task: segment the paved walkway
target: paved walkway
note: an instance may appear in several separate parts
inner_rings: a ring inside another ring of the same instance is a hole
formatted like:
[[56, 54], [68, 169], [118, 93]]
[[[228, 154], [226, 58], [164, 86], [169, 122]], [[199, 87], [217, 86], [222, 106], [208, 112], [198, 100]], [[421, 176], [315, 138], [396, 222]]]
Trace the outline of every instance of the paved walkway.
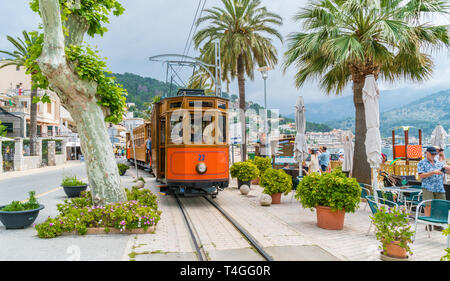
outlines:
[[[325, 230], [316, 226], [316, 217], [315, 212], [301, 207], [300, 203], [291, 198], [291, 194], [282, 197], [281, 204], [268, 207], [263, 207], [259, 205], [259, 198], [264, 188], [257, 186], [253, 186], [248, 196], [244, 196], [240, 194], [237, 188], [231, 188], [219, 195], [224, 201], [239, 200], [240, 211], [235, 213], [235, 215], [242, 213], [252, 214], [252, 211], [258, 213], [262, 212], [267, 216], [275, 217], [279, 220], [280, 224], [283, 223], [300, 233], [308, 240], [320, 246], [342, 260], [363, 261], [379, 260], [379, 255], [378, 242], [373, 231], [366, 236], [370, 223], [369, 217], [371, 214], [369, 207], [365, 208], [366, 203], [360, 203], [360, 209], [354, 213], [346, 214], [345, 220], [344, 229], [339, 231]], [[423, 224], [419, 224], [417, 228], [416, 240], [411, 246], [413, 254], [411, 259], [417, 261], [439, 261], [445, 252], [447, 238], [438, 231], [432, 231], [429, 239]], [[266, 224], [264, 217], [258, 218], [247, 218], [246, 220], [257, 225], [265, 225], [267, 228], [266, 232], [275, 235], [280, 232], [286, 234], [290, 233], [275, 226]]]

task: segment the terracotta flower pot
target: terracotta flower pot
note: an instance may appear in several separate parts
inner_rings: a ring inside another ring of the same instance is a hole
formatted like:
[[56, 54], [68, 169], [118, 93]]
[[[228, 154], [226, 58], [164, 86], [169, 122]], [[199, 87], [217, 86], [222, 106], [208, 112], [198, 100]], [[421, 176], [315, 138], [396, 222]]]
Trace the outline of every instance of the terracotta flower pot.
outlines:
[[256, 185], [258, 185], [260, 181], [260, 178], [257, 178], [253, 180], [252, 179], [251, 184]]
[[276, 193], [271, 195], [272, 199], [272, 204], [280, 204], [281, 200], [281, 193]]
[[317, 221], [317, 225], [321, 228], [331, 230], [342, 230], [344, 225], [345, 210], [332, 211], [330, 207], [321, 206], [317, 206], [316, 209]]
[[390, 257], [399, 258], [407, 258], [407, 250], [399, 246], [400, 242], [401, 241], [394, 241], [386, 245], [386, 249], [385, 254], [386, 255]]

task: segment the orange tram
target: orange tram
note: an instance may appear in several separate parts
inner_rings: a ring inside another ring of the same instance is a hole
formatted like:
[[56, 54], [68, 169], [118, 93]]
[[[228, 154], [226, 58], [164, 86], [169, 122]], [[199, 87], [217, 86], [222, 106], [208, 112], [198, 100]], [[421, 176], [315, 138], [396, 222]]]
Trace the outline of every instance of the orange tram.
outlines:
[[[151, 121], [133, 130], [135, 141], [137, 163], [144, 168], [150, 168], [157, 181], [161, 183], [161, 191], [170, 194], [181, 194], [188, 196], [211, 195], [215, 197], [221, 189], [228, 187], [229, 183], [229, 153], [228, 118], [227, 114], [229, 103], [227, 99], [221, 97], [205, 95], [203, 90], [180, 89], [176, 96], [164, 98], [153, 106]], [[130, 136], [128, 132], [127, 137], [127, 159], [134, 163], [134, 152]], [[151, 136], [151, 150], [146, 149], [147, 140]]]

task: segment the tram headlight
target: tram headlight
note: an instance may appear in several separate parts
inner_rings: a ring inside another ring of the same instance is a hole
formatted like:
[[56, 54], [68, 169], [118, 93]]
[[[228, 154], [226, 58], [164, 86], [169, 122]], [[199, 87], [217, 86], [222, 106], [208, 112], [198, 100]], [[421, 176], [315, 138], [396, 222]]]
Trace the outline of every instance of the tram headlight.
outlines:
[[203, 174], [206, 173], [207, 169], [207, 167], [205, 163], [203, 162], [201, 162], [196, 165], [196, 170], [199, 174]]

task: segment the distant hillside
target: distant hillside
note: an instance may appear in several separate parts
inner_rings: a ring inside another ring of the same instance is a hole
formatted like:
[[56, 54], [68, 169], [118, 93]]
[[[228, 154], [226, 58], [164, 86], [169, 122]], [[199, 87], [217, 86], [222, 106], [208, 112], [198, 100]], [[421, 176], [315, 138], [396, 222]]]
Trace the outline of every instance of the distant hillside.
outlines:
[[[390, 110], [385, 112], [382, 112], [380, 116], [380, 130], [383, 137], [387, 137], [391, 136], [392, 129], [402, 126], [412, 126], [416, 127], [410, 130], [412, 135], [417, 135], [417, 129], [422, 129], [424, 136], [429, 137], [437, 124], [441, 124], [446, 130], [450, 129], [450, 89], [448, 90], [439, 92], [418, 100], [412, 102], [399, 108]], [[354, 118], [347, 118], [342, 120], [332, 121], [325, 123], [333, 128], [348, 129], [352, 128], [354, 131]]]
[[151, 102], [154, 96], [158, 95], [162, 95], [168, 89], [169, 85], [156, 79], [143, 77], [135, 74], [128, 73], [120, 74], [114, 73], [110, 75], [117, 78], [117, 82], [123, 85], [123, 87], [128, 90], [127, 103], [135, 103], [137, 108], [143, 110], [145, 102]]
[[[353, 96], [346, 96], [324, 103], [305, 103], [306, 111], [306, 117], [308, 121], [321, 123], [355, 117], [355, 110], [353, 100]], [[420, 90], [410, 89], [398, 89], [394, 90], [381, 91], [380, 100], [380, 111], [385, 112], [400, 107], [417, 100], [419, 100], [433, 93], [428, 90], [418, 89]], [[286, 115], [290, 118], [293, 118], [294, 113]]]

